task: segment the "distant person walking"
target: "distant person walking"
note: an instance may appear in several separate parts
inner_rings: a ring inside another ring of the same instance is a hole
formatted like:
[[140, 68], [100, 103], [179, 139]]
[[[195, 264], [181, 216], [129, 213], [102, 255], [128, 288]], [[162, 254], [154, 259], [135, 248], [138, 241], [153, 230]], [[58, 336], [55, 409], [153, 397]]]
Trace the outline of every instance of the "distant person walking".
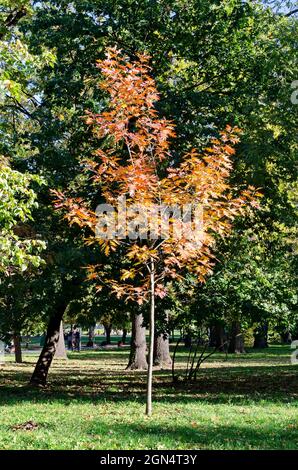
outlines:
[[81, 336], [80, 331], [77, 327], [74, 332], [74, 349], [80, 352], [81, 346]]
[[73, 351], [73, 347], [74, 339], [73, 331], [72, 328], [68, 334], [67, 338], [68, 350], [69, 350]]

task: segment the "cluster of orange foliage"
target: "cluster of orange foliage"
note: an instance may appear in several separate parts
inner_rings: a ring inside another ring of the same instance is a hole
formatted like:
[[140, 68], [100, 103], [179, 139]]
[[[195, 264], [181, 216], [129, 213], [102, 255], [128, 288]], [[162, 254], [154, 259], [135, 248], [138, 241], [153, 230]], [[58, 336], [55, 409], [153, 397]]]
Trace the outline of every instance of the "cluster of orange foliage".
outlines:
[[[99, 290], [101, 285], [108, 284], [116, 294], [141, 303], [147, 300], [150, 287], [150, 270], [154, 264], [155, 282], [155, 295], [165, 296], [167, 280], [180, 278], [186, 270], [192, 272], [202, 283], [211, 272], [214, 259], [212, 252], [216, 234], [223, 236], [229, 235], [234, 218], [242, 214], [247, 208], [257, 204], [259, 195], [251, 187], [235, 196], [236, 188], [231, 188], [228, 181], [232, 168], [231, 156], [235, 153], [234, 147], [238, 140], [239, 129], [228, 126], [218, 139], [212, 139], [210, 146], [200, 154], [194, 149], [184, 156], [179, 167], [171, 166], [170, 142], [175, 136], [173, 123], [158, 116], [153, 104], [159, 99], [154, 80], [150, 76], [150, 69], [147, 56], [140, 54], [138, 60], [132, 63], [116, 49], [108, 49], [106, 59], [97, 62], [103, 79], [100, 85], [109, 95], [109, 109], [101, 114], [87, 113], [86, 124], [91, 125], [95, 135], [102, 140], [102, 145], [86, 163], [92, 174], [93, 184], [100, 187], [103, 199], [108, 203], [116, 206], [119, 197], [125, 197], [127, 206], [138, 203], [144, 207], [158, 204], [168, 206], [191, 204], [202, 209], [203, 219], [200, 236], [200, 243], [182, 234], [178, 239], [171, 234], [167, 238], [127, 240], [109, 240], [96, 238], [96, 214], [83, 199], [68, 198], [56, 191], [56, 207], [66, 209], [66, 217], [70, 222], [89, 228], [91, 234], [85, 242], [99, 244], [107, 256], [121, 246], [121, 262], [119, 261], [119, 275], [117, 279], [109, 277], [103, 265], [89, 266], [89, 279], [97, 280]], [[163, 169], [168, 165], [167, 175]]]

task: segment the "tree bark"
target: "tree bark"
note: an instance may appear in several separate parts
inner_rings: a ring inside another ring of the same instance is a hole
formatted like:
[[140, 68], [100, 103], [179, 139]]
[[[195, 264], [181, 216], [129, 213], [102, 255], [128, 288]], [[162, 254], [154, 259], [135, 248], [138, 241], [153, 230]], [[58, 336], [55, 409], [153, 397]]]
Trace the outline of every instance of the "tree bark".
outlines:
[[53, 359], [56, 351], [57, 345], [59, 338], [61, 321], [67, 305], [63, 303], [56, 309], [56, 314], [51, 317], [49, 323], [45, 340], [44, 346], [41, 352], [30, 381], [30, 385], [39, 385], [43, 386], [46, 385], [48, 373]]
[[146, 355], [147, 350], [146, 343], [146, 330], [143, 326], [143, 314], [132, 314], [132, 330], [131, 345], [129, 362], [127, 368], [133, 370], [147, 370], [148, 365]]
[[232, 323], [231, 334], [228, 351], [231, 353], [235, 353], [239, 354], [241, 353], [245, 353], [243, 336], [241, 331], [241, 327], [240, 322], [236, 321]]
[[224, 329], [223, 325], [219, 322], [216, 322], [210, 326], [210, 341], [209, 345], [212, 347], [217, 348], [218, 351], [222, 352], [224, 351], [225, 335]]
[[151, 257], [150, 270], [150, 311], [149, 334], [149, 359], [148, 363], [147, 384], [147, 392], [146, 413], [147, 417], [152, 415], [152, 392], [153, 370], [154, 341], [155, 319], [155, 270], [154, 261]]
[[268, 347], [268, 324], [267, 322], [257, 327], [254, 331], [254, 345], [253, 347], [257, 349], [258, 348], [262, 349]]
[[167, 333], [163, 333], [155, 337], [154, 346], [154, 365], [158, 366], [162, 369], [170, 369], [172, 365], [172, 360], [170, 355], [169, 342], [169, 337]]
[[20, 334], [16, 333], [13, 334], [13, 338], [15, 353], [15, 362], [18, 363], [22, 363], [22, 356], [21, 343], [21, 339]]
[[111, 335], [112, 325], [110, 324], [104, 324], [105, 333], [106, 337], [106, 344], [111, 344]]
[[64, 333], [63, 328], [63, 323], [61, 320], [60, 326], [59, 337], [57, 345], [55, 354], [55, 358], [62, 359], [67, 359], [67, 355], [65, 345]]

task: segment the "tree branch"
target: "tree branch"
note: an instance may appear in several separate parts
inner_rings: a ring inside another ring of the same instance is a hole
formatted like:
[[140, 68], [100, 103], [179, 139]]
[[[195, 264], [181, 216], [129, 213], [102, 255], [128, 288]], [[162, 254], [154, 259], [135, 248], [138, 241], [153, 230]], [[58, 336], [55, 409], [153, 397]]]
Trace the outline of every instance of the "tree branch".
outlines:
[[295, 9], [284, 15], [285, 17], [289, 17], [295, 14], [296, 13], [298, 13], [298, 8]]
[[[22, 8], [18, 9], [14, 9], [8, 16], [4, 22], [4, 25], [8, 28], [15, 26], [20, 20], [23, 17], [27, 14], [27, 9], [24, 5]], [[0, 41], [5, 36], [6, 32], [4, 31], [0, 33]]]

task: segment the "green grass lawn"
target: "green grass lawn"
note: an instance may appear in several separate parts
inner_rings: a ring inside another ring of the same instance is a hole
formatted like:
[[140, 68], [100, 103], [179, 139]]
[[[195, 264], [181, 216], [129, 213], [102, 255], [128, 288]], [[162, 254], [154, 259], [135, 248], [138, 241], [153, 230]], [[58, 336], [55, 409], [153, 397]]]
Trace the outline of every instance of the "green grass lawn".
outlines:
[[[30, 389], [27, 384], [37, 356], [32, 353], [24, 358], [24, 364], [17, 365], [9, 361], [0, 368], [0, 449], [298, 449], [298, 367], [290, 364], [291, 347], [274, 346], [265, 351], [251, 351], [241, 356], [229, 355], [227, 359], [221, 354], [214, 355], [202, 366], [196, 384], [171, 384], [171, 371], [155, 371], [154, 384], [154, 415], [150, 418], [144, 417], [145, 391], [145, 373], [124, 371], [129, 351], [124, 350], [69, 353], [69, 361], [55, 361], [50, 373], [48, 387], [42, 390]], [[179, 367], [184, 368], [188, 352], [181, 347], [178, 357]], [[33, 421], [32, 429], [27, 430], [22, 426], [29, 421]]]

